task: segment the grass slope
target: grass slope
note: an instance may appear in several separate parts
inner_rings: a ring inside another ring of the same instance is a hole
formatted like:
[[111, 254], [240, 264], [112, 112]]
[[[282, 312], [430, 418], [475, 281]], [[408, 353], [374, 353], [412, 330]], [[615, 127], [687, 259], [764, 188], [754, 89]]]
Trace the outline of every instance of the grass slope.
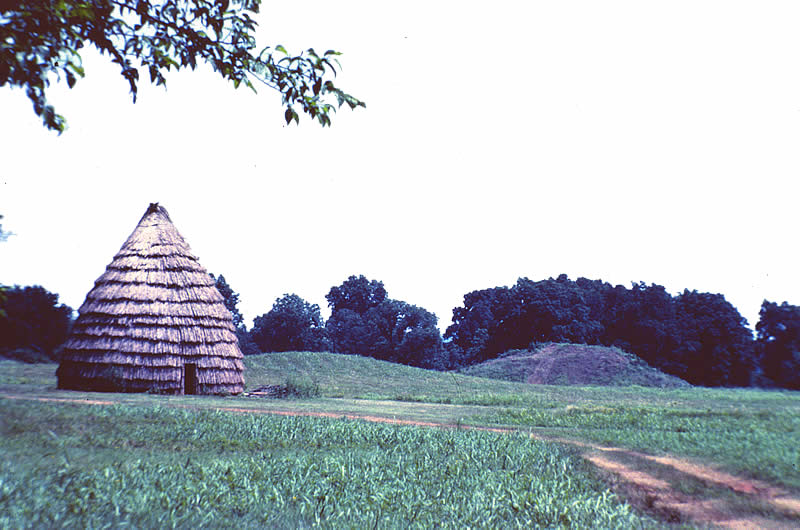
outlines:
[[284, 352], [245, 357], [245, 379], [247, 390], [270, 384], [296, 384], [313, 385], [323, 397], [347, 398], [486, 405], [525, 403], [541, 403], [539, 395], [525, 393], [527, 385], [504, 381], [495, 381], [448, 372], [441, 372], [402, 365], [360, 356], [328, 353], [296, 352]]
[[612, 347], [569, 344], [547, 344], [534, 351], [518, 350], [502, 357], [464, 368], [459, 372], [468, 375], [526, 383], [557, 385], [600, 385], [619, 386], [636, 385], [650, 387], [673, 388], [690, 386], [685, 381], [657, 370], [636, 356]]

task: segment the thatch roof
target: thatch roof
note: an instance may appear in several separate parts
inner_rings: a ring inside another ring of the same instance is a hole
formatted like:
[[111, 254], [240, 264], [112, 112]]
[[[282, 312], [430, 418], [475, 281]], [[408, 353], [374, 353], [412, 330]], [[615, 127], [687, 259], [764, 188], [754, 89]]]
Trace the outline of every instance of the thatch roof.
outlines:
[[63, 349], [61, 363], [57, 372], [59, 388], [80, 390], [210, 394], [239, 393], [244, 389], [242, 354], [239, 349], [231, 314], [226, 308], [214, 280], [200, 264], [173, 224], [166, 210], [157, 204], [151, 204], [133, 232], [96, 282], [79, 311], [79, 316]]

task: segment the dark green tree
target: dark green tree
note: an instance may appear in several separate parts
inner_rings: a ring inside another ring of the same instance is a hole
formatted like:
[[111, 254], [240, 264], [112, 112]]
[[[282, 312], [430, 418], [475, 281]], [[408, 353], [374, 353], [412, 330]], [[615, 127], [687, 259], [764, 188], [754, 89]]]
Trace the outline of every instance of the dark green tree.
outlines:
[[390, 305], [387, 311], [381, 312], [387, 325], [383, 328], [391, 333], [391, 345], [393, 352], [390, 360], [403, 364], [425, 368], [443, 370], [448, 368], [447, 354], [444, 349], [441, 334], [437, 326], [437, 319], [436, 315], [418, 306], [395, 300], [387, 300], [383, 304]]
[[589, 306], [584, 298], [584, 293], [577, 283], [570, 280], [564, 273], [557, 278], [535, 282], [522, 277], [512, 289], [515, 311], [498, 331], [500, 336], [517, 337], [513, 342], [500, 349], [504, 351], [513, 348], [522, 348], [531, 343], [550, 342], [569, 342], [583, 344], [597, 344], [602, 328], [601, 324], [591, 318]]
[[785, 302], [779, 304], [765, 300], [762, 304], [759, 317], [759, 321], [756, 327], [761, 360], [760, 364], [763, 374], [779, 386], [796, 390], [800, 390], [800, 306], [792, 305]]
[[240, 350], [245, 355], [253, 355], [262, 353], [255, 342], [254, 342], [250, 333], [244, 326], [237, 328], [235, 332]]
[[680, 342], [679, 327], [673, 297], [664, 287], [656, 284], [647, 285], [643, 282], [633, 283], [630, 289], [618, 286], [607, 292], [608, 298], [604, 304], [607, 316], [601, 320], [604, 330], [599, 341], [605, 345], [618, 347], [640, 357], [652, 366], [673, 375], [684, 373], [685, 368], [671, 356]]
[[240, 297], [239, 293], [236, 293], [227, 282], [223, 274], [217, 277], [213, 274], [210, 274], [211, 278], [215, 280], [215, 285], [217, 289], [224, 298], [224, 305], [230, 312], [233, 318], [233, 324], [237, 329], [243, 327], [244, 323], [244, 318], [238, 308], [239, 299]]
[[495, 357], [508, 350], [526, 348], [533, 344], [550, 341], [592, 344], [598, 343], [602, 328], [601, 324], [591, 318], [590, 309], [579, 286], [564, 274], [555, 279], [532, 281], [527, 278], [520, 278], [512, 288], [498, 287], [469, 293], [464, 298], [464, 306], [454, 309], [453, 324], [447, 329], [445, 337], [463, 350], [462, 360], [470, 363], [481, 362]]
[[348, 309], [354, 311], [359, 314], [365, 313], [369, 308], [377, 306], [387, 298], [387, 293], [382, 282], [375, 280], [369, 280], [362, 275], [358, 276], [352, 275], [339, 286], [333, 286], [326, 296], [329, 306], [333, 312], [344, 309]]
[[4, 299], [0, 308], [6, 315], [0, 319], [0, 355], [27, 361], [44, 361], [56, 359], [59, 348], [66, 339], [71, 326], [73, 310], [68, 306], [58, 303], [58, 295], [50, 292], [40, 286], [13, 287], [3, 289]]
[[326, 333], [319, 306], [315, 304], [310, 304], [296, 294], [286, 294], [275, 302], [272, 308], [269, 312], [254, 319], [254, 324], [250, 334], [252, 339], [262, 352], [305, 351], [325, 351], [329, 349]]
[[365, 320], [364, 315], [349, 309], [340, 309], [332, 312], [331, 316], [326, 323], [326, 330], [331, 343], [332, 352], [341, 353], [356, 354], [366, 356], [374, 356], [377, 352], [382, 350], [383, 344], [377, 328], [374, 323]]
[[461, 353], [457, 355], [465, 365], [479, 363], [496, 356], [503, 351], [497, 343], [498, 329], [515, 311], [513, 292], [507, 287], [497, 287], [473, 291], [464, 295], [464, 305], [453, 310], [452, 324], [445, 331], [445, 338], [452, 346], [453, 351], [457, 350]]
[[720, 294], [703, 293], [686, 290], [674, 299], [678, 325], [677, 330], [679, 342], [670, 355], [674, 369], [671, 373], [695, 385], [712, 386], [749, 386], [755, 366], [753, 338], [746, 321], [735, 308]]
[[152, 83], [166, 85], [166, 72], [188, 68], [195, 69], [198, 63], [205, 63], [235, 87], [243, 85], [255, 91], [257, 82], [281, 93], [287, 125], [293, 120], [299, 123], [298, 109], [325, 126], [331, 124], [331, 114], [345, 103], [352, 109], [365, 104], [335, 86], [332, 80], [337, 70], [339, 53], [331, 49], [320, 55], [312, 49], [298, 55], [289, 54], [281, 45], [257, 50], [255, 38], [256, 23], [253, 17], [259, 12], [260, 0], [51, 0], [19, 0], [11, 2], [0, 2], [0, 85], [23, 88], [46, 127], [61, 132], [65, 129], [66, 122], [48, 101], [46, 92], [53, 78], [64, 79], [70, 88], [85, 74], [80, 51], [85, 47], [93, 47], [119, 67], [135, 103], [141, 71], [147, 72]]
[[333, 350], [341, 353], [356, 354], [419, 367], [442, 369], [447, 368], [446, 355], [438, 328], [436, 316], [423, 308], [389, 298], [382, 282], [367, 279], [363, 276], [350, 276], [341, 286], [333, 287], [326, 297], [332, 310], [326, 326]]

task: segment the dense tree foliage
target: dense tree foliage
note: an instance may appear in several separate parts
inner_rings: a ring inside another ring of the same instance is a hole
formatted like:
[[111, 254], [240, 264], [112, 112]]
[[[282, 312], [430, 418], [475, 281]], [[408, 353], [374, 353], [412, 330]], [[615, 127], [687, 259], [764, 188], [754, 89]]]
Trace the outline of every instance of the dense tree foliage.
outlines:
[[338, 51], [329, 50], [321, 55], [310, 49], [299, 55], [291, 55], [280, 45], [257, 51], [255, 37], [256, 23], [253, 17], [259, 12], [260, 0], [166, 0], [59, 0], [55, 1], [22, 0], [0, 3], [0, 86], [22, 87], [47, 128], [62, 132], [66, 122], [48, 102], [46, 91], [53, 77], [64, 79], [70, 88], [85, 74], [81, 58], [81, 48], [93, 47], [119, 67], [135, 102], [141, 70], [147, 72], [152, 83], [166, 85], [166, 71], [188, 68], [195, 69], [198, 63], [207, 63], [217, 73], [236, 87], [243, 85], [255, 91], [254, 81], [280, 92], [284, 106], [286, 123], [300, 120], [296, 108], [311, 116], [324, 126], [330, 124], [332, 112], [345, 103], [352, 109], [365, 104], [335, 86], [332, 80], [336, 73]]
[[27, 361], [40, 361], [55, 360], [60, 346], [66, 339], [71, 325], [73, 311], [70, 307], [58, 303], [58, 295], [50, 292], [40, 286], [13, 287], [3, 289], [3, 296], [0, 302], [4, 316], [0, 316], [0, 355]]
[[687, 291], [674, 298], [662, 286], [635, 283], [629, 288], [583, 278], [573, 281], [565, 275], [536, 282], [523, 277], [512, 287], [498, 287], [465, 294], [463, 306], [454, 309], [453, 323], [444, 336], [458, 353], [452, 356], [467, 364], [485, 361], [511, 349], [525, 348], [543, 342], [567, 342], [616, 346], [635, 354], [659, 369], [699, 385], [748, 385], [755, 367], [752, 334], [738, 311], [720, 295]]
[[251, 338], [262, 352], [306, 351], [328, 351], [329, 346], [319, 306], [315, 304], [310, 304], [296, 294], [286, 294], [276, 300], [271, 310], [267, 313], [255, 318], [253, 327], [250, 334]]
[[389, 298], [382, 282], [368, 279], [363, 276], [350, 276], [342, 285], [333, 287], [326, 297], [333, 312], [325, 327], [334, 352], [357, 354], [414, 366], [441, 369], [445, 367], [445, 352], [437, 325], [437, 317], [432, 313], [420, 307]]
[[765, 300], [761, 306], [759, 322], [756, 327], [761, 358], [760, 366], [763, 374], [778, 386], [800, 390], [800, 306], [791, 305], [786, 302], [779, 304]]
[[387, 293], [382, 282], [375, 280], [369, 280], [362, 275], [357, 277], [353, 275], [343, 282], [341, 286], [333, 286], [326, 296], [329, 306], [333, 312], [344, 310], [350, 310], [359, 314], [363, 314], [369, 309], [378, 305], [387, 299]]
[[465, 306], [454, 309], [453, 323], [447, 330], [445, 336], [464, 351], [464, 360], [470, 363], [483, 361], [511, 349], [526, 348], [533, 344], [551, 341], [597, 344], [603, 326], [591, 317], [590, 308], [580, 287], [563, 275], [558, 278], [535, 282], [522, 277], [513, 288], [500, 287], [467, 293], [464, 298]]
[[214, 274], [210, 274], [211, 278], [215, 280], [215, 285], [217, 289], [224, 298], [224, 305], [230, 312], [233, 318], [233, 324], [237, 329], [243, 326], [244, 320], [243, 316], [238, 308], [239, 299], [240, 297], [239, 293], [236, 293], [227, 282], [224, 275], [215, 276]]
[[734, 307], [720, 294], [712, 294], [686, 290], [675, 298], [679, 342], [672, 355], [683, 374], [674, 374], [693, 384], [708, 386], [748, 386], [755, 368], [755, 358], [752, 332], [748, 329], [746, 321]]
[[215, 280], [215, 286], [224, 299], [224, 304], [231, 314], [235, 328], [235, 333], [238, 340], [239, 347], [243, 354], [256, 354], [260, 352], [255, 344], [252, 340], [245, 326], [243, 316], [238, 307], [240, 296], [227, 282], [224, 275], [215, 276], [212, 272], [211, 278]]

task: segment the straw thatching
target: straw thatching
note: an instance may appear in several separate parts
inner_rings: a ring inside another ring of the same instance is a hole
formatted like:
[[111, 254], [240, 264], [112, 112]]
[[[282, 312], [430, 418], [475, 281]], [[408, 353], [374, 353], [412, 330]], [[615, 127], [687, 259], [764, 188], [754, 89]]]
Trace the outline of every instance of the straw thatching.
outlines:
[[214, 280], [200, 264], [172, 223], [166, 210], [157, 204], [151, 204], [135, 229], [89, 292], [62, 352], [62, 360], [57, 372], [59, 389], [129, 392], [149, 391], [176, 394], [239, 394], [244, 388], [242, 354], [239, 349], [231, 314], [226, 308]]

